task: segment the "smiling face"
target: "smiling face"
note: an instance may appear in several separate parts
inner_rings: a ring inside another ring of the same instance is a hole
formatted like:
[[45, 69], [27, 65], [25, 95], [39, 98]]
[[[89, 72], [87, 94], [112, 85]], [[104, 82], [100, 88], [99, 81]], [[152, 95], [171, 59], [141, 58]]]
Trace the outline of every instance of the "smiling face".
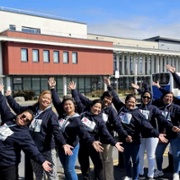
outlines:
[[111, 105], [112, 103], [112, 97], [105, 96], [102, 101], [103, 103], [103, 107], [107, 107]]
[[65, 102], [64, 100], [63, 107], [66, 114], [66, 115], [70, 115], [69, 116], [74, 114], [75, 112], [75, 105], [72, 100], [66, 100]]
[[148, 92], [147, 92], [143, 94], [142, 99], [143, 104], [148, 104], [151, 100], [151, 94]]
[[96, 103], [92, 106], [91, 106], [90, 110], [92, 114], [97, 115], [101, 112], [102, 108], [102, 104], [100, 103]]
[[166, 105], [171, 104], [173, 101], [173, 93], [170, 93], [166, 94], [163, 98], [163, 103]]
[[46, 109], [51, 103], [52, 101], [51, 92], [47, 90], [48, 91], [43, 91], [40, 96], [39, 99], [38, 103], [39, 101], [39, 108], [42, 110]]
[[18, 115], [17, 114], [16, 121], [17, 125], [22, 126], [26, 126], [27, 125], [32, 121], [33, 117], [33, 116], [30, 112], [26, 111], [22, 113]]

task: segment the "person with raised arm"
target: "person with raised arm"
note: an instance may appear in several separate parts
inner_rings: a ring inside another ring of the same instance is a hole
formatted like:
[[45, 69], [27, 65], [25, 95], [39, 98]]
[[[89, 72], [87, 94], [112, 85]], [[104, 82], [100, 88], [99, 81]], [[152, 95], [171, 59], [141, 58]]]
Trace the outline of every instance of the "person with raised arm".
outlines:
[[38, 163], [46, 172], [51, 172], [52, 168], [51, 169], [52, 162], [46, 161], [44, 157], [42, 155], [38, 150], [29, 132], [28, 125], [33, 119], [33, 113], [30, 109], [26, 109], [26, 110], [17, 115], [11, 112], [11, 110], [8, 105], [6, 99], [2, 94], [2, 91], [4, 87], [1, 83], [0, 86], [0, 109], [1, 117], [2, 121], [0, 127], [0, 179], [3, 180], [18, 180], [18, 166], [20, 162], [21, 156], [21, 150], [23, 150], [27, 156], [28, 156]]
[[[21, 106], [9, 95], [11, 95], [11, 91], [7, 91], [6, 93], [6, 97], [10, 106], [14, 111], [14, 112], [18, 114], [27, 109], [31, 109], [33, 111], [34, 115], [33, 121], [30, 123], [29, 128], [32, 137], [38, 149], [46, 159], [50, 161], [52, 164], [52, 171], [50, 172], [46, 172], [47, 177], [48, 175], [48, 180], [57, 180], [59, 179], [57, 173], [56, 157], [55, 142], [58, 143], [65, 152], [65, 154], [70, 155], [72, 155], [72, 151], [73, 147], [67, 144], [62, 133], [59, 128], [58, 120], [57, 115], [53, 112], [51, 104], [52, 100], [52, 95], [50, 91], [46, 90], [42, 92], [41, 93], [39, 97], [38, 102], [33, 105], [29, 106]], [[31, 160], [32, 167], [36, 177], [36, 180], [43, 180], [44, 176], [44, 171], [40, 165], [38, 164], [33, 160]]]
[[[124, 153], [125, 163], [126, 175], [125, 180], [134, 179], [132, 180], [137, 180], [139, 177], [139, 152], [141, 141], [142, 136], [145, 137], [150, 137], [159, 138], [162, 142], [166, 142], [167, 141], [163, 134], [161, 134], [151, 125], [149, 121], [147, 121], [145, 117], [136, 105], [136, 98], [135, 96], [131, 94], [127, 95], [125, 99], [125, 103], [121, 102], [119, 98], [115, 91], [114, 91], [110, 85], [110, 81], [108, 78], [104, 78], [109, 91], [113, 92], [113, 102], [119, 114], [119, 120], [121, 121], [124, 128], [132, 138], [132, 143], [126, 142], [124, 142]], [[130, 158], [132, 158], [133, 168], [133, 175], [132, 173], [130, 169], [131, 169], [131, 163]], [[144, 94], [144, 96], [147, 95], [148, 94]], [[154, 177], [148, 177], [150, 178], [148, 179], [152, 178]]]
[[68, 180], [76, 180], [78, 179], [77, 175], [75, 171], [75, 166], [79, 150], [79, 141], [81, 141], [85, 144], [90, 147], [92, 146], [97, 152], [101, 152], [103, 151], [103, 147], [101, 145], [100, 141], [94, 141], [96, 140], [92, 137], [90, 135], [86, 129], [81, 121], [80, 117], [78, 113], [76, 113], [76, 104], [73, 98], [69, 96], [64, 96], [64, 97], [61, 103], [60, 98], [54, 95], [57, 93], [54, 88], [56, 83], [54, 79], [55, 78], [49, 78], [48, 82], [49, 84], [50, 89], [53, 89], [53, 96], [52, 96], [55, 102], [59, 101], [58, 106], [56, 103], [55, 106], [57, 109], [57, 113], [62, 106], [62, 111], [59, 115], [59, 126], [67, 143], [71, 145], [73, 148], [72, 153], [73, 151], [73, 155], [69, 156], [66, 155], [62, 150], [63, 149], [58, 149], [59, 153], [59, 157], [64, 169], [65, 177]]
[[[114, 137], [114, 132], [117, 132], [119, 137], [120, 137], [123, 139], [127, 139], [127, 141], [131, 141], [132, 139], [132, 137], [128, 136], [126, 132], [123, 129], [121, 124], [118, 120], [117, 112], [115, 110], [112, 106], [112, 96], [110, 92], [106, 91], [102, 94], [101, 98], [102, 102], [102, 116], [108, 130], [110, 134]], [[101, 153], [102, 155], [102, 159], [103, 163], [105, 180], [114, 180], [114, 176], [113, 159], [112, 155], [113, 151], [113, 146], [109, 144], [106, 143], [104, 139], [101, 139], [102, 145], [104, 149], [105, 150]], [[88, 106], [92, 103], [92, 100], [89, 99], [80, 93], [76, 90], [76, 83], [72, 81], [71, 81], [68, 86], [68, 89], [71, 90], [72, 97], [78, 102], [77, 98], [78, 99], [82, 102], [77, 104], [84, 104], [82, 105], [86, 108], [85, 109], [81, 108], [78, 108], [83, 110], [81, 111], [85, 111]], [[121, 168], [123, 166], [123, 162], [122, 160], [122, 164]], [[119, 153], [123, 153], [121, 152], [119, 151]]]

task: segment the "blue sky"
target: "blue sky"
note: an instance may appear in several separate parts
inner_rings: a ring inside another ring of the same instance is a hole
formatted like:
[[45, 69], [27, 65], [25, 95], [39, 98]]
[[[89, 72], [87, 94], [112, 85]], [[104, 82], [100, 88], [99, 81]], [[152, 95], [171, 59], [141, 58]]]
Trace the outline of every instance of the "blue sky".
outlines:
[[54, 15], [63, 18], [73, 20], [80, 22], [86, 23], [88, 28], [88, 33], [99, 34], [127, 38], [142, 39], [157, 36], [180, 39], [180, 0], [148, 0], [150, 1], [142, 0], [77, 0], [33, 0], [29, 1], [25, 0], [0, 0], [0, 6], [42, 13]]

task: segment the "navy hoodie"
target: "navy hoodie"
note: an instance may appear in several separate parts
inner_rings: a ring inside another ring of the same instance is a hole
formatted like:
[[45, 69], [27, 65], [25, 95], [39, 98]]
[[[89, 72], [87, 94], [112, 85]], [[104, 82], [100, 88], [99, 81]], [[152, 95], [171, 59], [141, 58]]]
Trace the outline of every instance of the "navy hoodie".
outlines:
[[113, 102], [115, 107], [119, 113], [119, 122], [120, 120], [122, 124], [125, 131], [132, 137], [133, 141], [133, 143], [140, 143], [141, 136], [142, 137], [157, 137], [159, 136], [159, 132], [155, 129], [153, 127], [145, 118], [138, 108], [135, 108], [131, 110], [126, 108], [125, 104], [121, 101], [120, 100], [118, 96], [111, 86], [108, 86], [108, 90], [112, 92], [113, 96]]
[[53, 112], [51, 107], [46, 108], [44, 111], [39, 112], [38, 109], [38, 105], [36, 106], [20, 106], [11, 96], [7, 96], [7, 99], [10, 106], [15, 112], [16, 113], [18, 114], [26, 110], [27, 109], [31, 109], [34, 113], [35, 117], [31, 123], [29, 127], [30, 132], [33, 139], [40, 152], [43, 152], [48, 151], [55, 148], [55, 141], [57, 142], [59, 146], [62, 146], [66, 144], [66, 142], [63, 136], [61, 130], [60, 132], [59, 125], [57, 115]]
[[[127, 134], [124, 130], [121, 124], [118, 120], [118, 116], [116, 111], [111, 105], [107, 107], [104, 107], [102, 110], [102, 116], [108, 130], [111, 135], [114, 136], [114, 131], [116, 131], [120, 137], [121, 136], [124, 140], [127, 136]], [[86, 110], [89, 105], [90, 105], [92, 101], [87, 98], [80, 93], [76, 90], [72, 90], [72, 95], [77, 105], [78, 103], [78, 110], [82, 112]]]
[[[0, 166], [6, 166], [17, 165], [20, 163], [21, 155], [21, 150], [23, 150], [30, 158], [39, 163], [42, 164], [45, 160], [44, 158], [38, 150], [29, 132], [29, 130], [27, 126], [21, 126], [17, 125], [15, 121], [16, 117], [11, 111], [8, 105], [7, 104], [5, 97], [3, 96], [1, 92], [0, 93], [0, 111], [2, 119], [2, 123], [0, 127]], [[2, 135], [4, 130], [2, 129], [6, 128], [4, 129], [9, 132], [7, 137], [6, 137]]]
[[[155, 106], [151, 104], [152, 102], [152, 95], [150, 91], [144, 91], [143, 93], [142, 91], [141, 98], [141, 104], [138, 106], [141, 112], [144, 116], [146, 120], [150, 122], [153, 127], [159, 131], [159, 127], [167, 127], [172, 128], [173, 126], [173, 124], [165, 119], [160, 110]], [[151, 99], [148, 104], [143, 104], [142, 97], [143, 97], [145, 93], [149, 93], [151, 97]], [[144, 133], [144, 137], [151, 137], [151, 135], [145, 134]]]

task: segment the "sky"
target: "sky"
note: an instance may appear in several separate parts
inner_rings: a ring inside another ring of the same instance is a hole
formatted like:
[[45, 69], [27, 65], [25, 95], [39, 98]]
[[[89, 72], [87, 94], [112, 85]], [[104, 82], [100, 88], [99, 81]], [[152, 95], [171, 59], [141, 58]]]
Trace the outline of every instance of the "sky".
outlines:
[[87, 29], [88, 33], [120, 37], [125, 38], [140, 39], [144, 39], [156, 36], [166, 37], [167, 38], [180, 39], [180, 0], [116, 0], [29, 0], [0, 0], [0, 6], [5, 7], [29, 11], [38, 13], [49, 14], [61, 18], [69, 20], [73, 20], [87, 24]]

